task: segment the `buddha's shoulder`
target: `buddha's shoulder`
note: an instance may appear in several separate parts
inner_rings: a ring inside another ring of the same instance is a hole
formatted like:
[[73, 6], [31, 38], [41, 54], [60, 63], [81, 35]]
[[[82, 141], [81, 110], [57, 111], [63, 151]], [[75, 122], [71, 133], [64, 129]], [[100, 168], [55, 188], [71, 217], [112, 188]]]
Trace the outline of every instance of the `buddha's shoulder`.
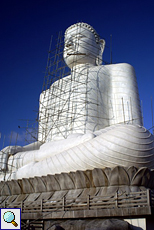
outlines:
[[113, 71], [123, 71], [127, 72], [134, 71], [134, 67], [131, 65], [127, 63], [120, 63], [116, 64], [110, 64], [106, 65], [96, 66], [90, 68], [92, 72], [93, 71], [96, 71], [102, 73], [102, 72], [109, 73]]

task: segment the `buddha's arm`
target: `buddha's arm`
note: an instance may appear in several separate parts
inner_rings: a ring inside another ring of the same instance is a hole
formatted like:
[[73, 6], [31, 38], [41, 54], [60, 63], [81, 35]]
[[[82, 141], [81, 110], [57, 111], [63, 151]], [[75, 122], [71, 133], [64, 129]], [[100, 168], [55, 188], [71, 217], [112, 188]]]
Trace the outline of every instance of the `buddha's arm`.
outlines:
[[38, 141], [33, 143], [32, 143], [28, 145], [22, 146], [24, 147], [20, 146], [8, 146], [1, 150], [0, 153], [0, 170], [5, 171], [6, 171], [8, 167], [7, 166], [9, 157], [12, 155], [14, 155], [19, 152], [23, 152], [27, 151], [38, 150], [42, 144], [40, 141]]
[[135, 72], [134, 68], [130, 65], [125, 63], [120, 63], [122, 64], [116, 64], [109, 66], [110, 70], [110, 73], [112, 77], [112, 85], [111, 83], [112, 91], [112, 96], [111, 100], [112, 104], [111, 117], [114, 117], [111, 121], [111, 125], [113, 124], [124, 123], [137, 124], [142, 125], [140, 102], [137, 83]]
[[67, 139], [65, 139], [57, 141], [53, 141], [46, 143], [45, 143], [41, 146], [39, 150], [33, 150], [29, 151], [19, 152], [16, 154], [9, 157], [8, 162], [8, 171], [16, 171], [24, 166], [32, 163], [33, 162], [38, 162], [54, 156], [69, 149], [73, 148], [73, 147], [78, 145], [89, 140], [93, 139], [96, 136], [93, 134], [89, 133], [84, 135], [80, 134], [72, 135]]
[[43, 143], [39, 141], [32, 143], [28, 145], [23, 146], [22, 148], [22, 152], [25, 151], [38, 150]]

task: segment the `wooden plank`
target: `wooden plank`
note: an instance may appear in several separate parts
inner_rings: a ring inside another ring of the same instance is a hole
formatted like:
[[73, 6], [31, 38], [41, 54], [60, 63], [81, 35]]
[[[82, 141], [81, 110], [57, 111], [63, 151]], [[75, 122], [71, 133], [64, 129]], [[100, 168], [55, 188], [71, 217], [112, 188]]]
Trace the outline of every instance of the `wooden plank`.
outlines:
[[119, 204], [128, 203], [143, 203], [141, 202], [145, 203], [146, 202], [147, 204], [147, 199], [142, 199], [144, 200], [130, 200], [132, 201], [128, 200], [118, 201]]
[[87, 195], [87, 208], [89, 211], [91, 203], [90, 200], [90, 195]]
[[125, 208], [130, 207], [144, 207], [142, 206], [147, 207], [148, 206], [147, 203], [145, 203], [139, 204], [141, 203], [135, 204], [130, 203], [126, 205], [125, 204], [123, 205], [119, 205], [119, 209], [121, 207], [127, 207]]
[[118, 207], [118, 192], [116, 192], [115, 199], [115, 206]]
[[115, 202], [105, 202], [107, 203], [103, 202], [98, 202], [100, 203], [90, 203], [91, 206], [100, 205], [107, 205], [105, 206], [113, 204], [115, 205]]
[[101, 209], [99, 210], [104, 209], [111, 209], [116, 208], [115, 205], [112, 205], [107, 207], [105, 206], [95, 206], [91, 207], [91, 210], [96, 210], [94, 209], [98, 210]]

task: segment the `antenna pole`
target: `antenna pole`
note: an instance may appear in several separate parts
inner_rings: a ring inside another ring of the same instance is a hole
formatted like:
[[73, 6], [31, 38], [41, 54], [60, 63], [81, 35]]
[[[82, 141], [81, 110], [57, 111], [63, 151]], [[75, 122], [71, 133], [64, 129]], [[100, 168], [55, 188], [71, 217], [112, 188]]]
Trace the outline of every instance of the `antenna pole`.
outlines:
[[110, 64], [112, 64], [112, 33], [110, 36]]
[[154, 135], [153, 122], [153, 105], [152, 96], [151, 99], [151, 110], [152, 122], [152, 127], [153, 133]]
[[143, 101], [141, 99], [141, 107], [142, 119], [142, 124], [144, 127], [144, 122], [143, 109]]

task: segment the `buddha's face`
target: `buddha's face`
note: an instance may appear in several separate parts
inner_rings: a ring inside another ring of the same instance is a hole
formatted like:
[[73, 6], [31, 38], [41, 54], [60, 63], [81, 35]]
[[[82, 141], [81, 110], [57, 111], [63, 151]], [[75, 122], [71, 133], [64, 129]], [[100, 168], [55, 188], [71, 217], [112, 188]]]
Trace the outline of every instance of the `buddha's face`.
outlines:
[[63, 52], [64, 59], [67, 65], [71, 68], [76, 65], [90, 63], [88, 64], [96, 65], [96, 59], [99, 54], [100, 48], [99, 44], [97, 43], [94, 35], [92, 32], [84, 27], [78, 26], [77, 26], [68, 30], [66, 34], [65, 33], [65, 37], [64, 54]]

